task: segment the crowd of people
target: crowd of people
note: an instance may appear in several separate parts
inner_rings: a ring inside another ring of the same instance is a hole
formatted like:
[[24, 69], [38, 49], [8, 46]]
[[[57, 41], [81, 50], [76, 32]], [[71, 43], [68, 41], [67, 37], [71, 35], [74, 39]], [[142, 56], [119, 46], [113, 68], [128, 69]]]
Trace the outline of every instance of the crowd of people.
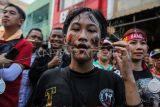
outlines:
[[[13, 4], [10, 3], [4, 7], [2, 21], [2, 23], [5, 31], [0, 34], [0, 107], [64, 107], [83, 107], [87, 106], [94, 107], [144, 107], [160, 107], [160, 48], [155, 49], [148, 53], [149, 46], [147, 44], [147, 36], [146, 32], [138, 28], [131, 28], [123, 34], [121, 40], [113, 42], [107, 37], [107, 22], [103, 15], [97, 10], [84, 7], [74, 9], [69, 12], [64, 23], [63, 28], [59, 27], [53, 28], [49, 35], [47, 44], [44, 42], [42, 29], [36, 28], [32, 28], [25, 37], [22, 32], [21, 27], [26, 18], [25, 13], [21, 8]], [[48, 45], [44, 47], [44, 43]]]

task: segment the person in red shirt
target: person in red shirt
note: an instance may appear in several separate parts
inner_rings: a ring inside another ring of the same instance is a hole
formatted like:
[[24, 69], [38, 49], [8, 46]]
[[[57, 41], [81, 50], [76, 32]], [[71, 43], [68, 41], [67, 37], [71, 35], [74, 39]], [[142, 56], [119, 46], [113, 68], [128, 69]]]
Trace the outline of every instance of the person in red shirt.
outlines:
[[[0, 106], [3, 107], [16, 107], [18, 106], [19, 90], [20, 86], [21, 76], [23, 70], [29, 68], [30, 64], [31, 57], [32, 53], [32, 44], [28, 41], [27, 40], [22, 38], [22, 32], [20, 29], [25, 19], [25, 14], [23, 10], [17, 6], [13, 4], [8, 4], [4, 9], [3, 11], [2, 22], [4, 28], [4, 32], [0, 34], [0, 66], [1, 64], [0, 71], [0, 75], [2, 79], [0, 81]], [[10, 66], [5, 66], [8, 65]]]

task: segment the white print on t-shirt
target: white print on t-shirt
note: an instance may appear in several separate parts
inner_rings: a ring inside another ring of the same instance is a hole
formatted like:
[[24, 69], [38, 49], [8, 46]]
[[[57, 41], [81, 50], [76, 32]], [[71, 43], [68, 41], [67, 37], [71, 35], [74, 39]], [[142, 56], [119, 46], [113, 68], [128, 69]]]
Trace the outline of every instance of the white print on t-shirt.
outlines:
[[106, 107], [112, 106], [114, 103], [114, 99], [115, 101], [114, 96], [114, 91], [111, 89], [106, 89], [108, 88], [101, 90], [99, 96], [99, 98], [103, 106]]
[[145, 78], [143, 79], [139, 79], [136, 81], [139, 91], [140, 94], [144, 102], [152, 102], [150, 101], [154, 102], [154, 107], [158, 107], [159, 103], [159, 99], [160, 97], [157, 92], [157, 94], [155, 94], [149, 91], [148, 87], [148, 83], [153, 79], [151, 78]]

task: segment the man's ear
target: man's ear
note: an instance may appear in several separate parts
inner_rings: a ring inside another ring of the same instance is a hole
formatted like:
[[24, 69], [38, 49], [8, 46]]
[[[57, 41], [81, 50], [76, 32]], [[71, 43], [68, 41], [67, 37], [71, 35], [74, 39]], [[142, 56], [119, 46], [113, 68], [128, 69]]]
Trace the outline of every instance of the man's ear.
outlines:
[[64, 40], [64, 44], [67, 45], [68, 44], [67, 39], [65, 36]]
[[19, 21], [19, 25], [21, 26], [24, 22], [24, 19], [21, 18]]

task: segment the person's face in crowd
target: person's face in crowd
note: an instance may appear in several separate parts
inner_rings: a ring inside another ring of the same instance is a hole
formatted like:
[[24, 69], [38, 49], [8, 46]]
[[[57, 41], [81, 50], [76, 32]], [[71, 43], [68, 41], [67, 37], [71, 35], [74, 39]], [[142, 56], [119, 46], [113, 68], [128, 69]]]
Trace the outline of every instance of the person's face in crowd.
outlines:
[[99, 59], [103, 62], [109, 61], [112, 55], [112, 50], [111, 46], [107, 45], [103, 47], [99, 50], [97, 57], [99, 58], [97, 59]]
[[134, 39], [129, 41], [128, 40], [129, 46], [129, 47], [131, 54], [132, 59], [137, 60], [142, 60], [146, 54], [148, 49], [147, 42], [145, 40], [141, 39]]
[[144, 61], [148, 64], [149, 64], [149, 60], [150, 60], [149, 58], [149, 54], [146, 54], [144, 57]]
[[99, 43], [100, 33], [99, 23], [98, 22], [94, 16], [88, 12], [83, 12], [74, 18], [70, 24], [67, 33], [66, 40], [68, 44], [72, 47], [70, 51], [72, 51], [72, 55], [74, 59], [75, 59], [79, 62], [85, 62], [91, 60], [93, 56], [93, 50], [91, 49], [95, 49]]
[[30, 39], [33, 45], [34, 50], [35, 49], [38, 49], [41, 45], [43, 40], [42, 39], [42, 33], [40, 31], [36, 30], [33, 30], [29, 33], [28, 38], [29, 39]]
[[10, 7], [6, 7], [3, 11], [2, 21], [2, 25], [5, 27], [10, 26], [21, 26], [24, 20], [20, 17], [20, 15], [15, 7], [8, 6]]
[[159, 70], [160, 70], [160, 54], [156, 55], [156, 56], [151, 59], [153, 59], [154, 67]]
[[54, 31], [53, 29], [49, 38], [49, 40], [51, 44], [51, 48], [55, 49], [59, 49], [62, 48], [62, 47], [64, 43], [64, 36], [62, 30], [56, 29], [54, 29]]

